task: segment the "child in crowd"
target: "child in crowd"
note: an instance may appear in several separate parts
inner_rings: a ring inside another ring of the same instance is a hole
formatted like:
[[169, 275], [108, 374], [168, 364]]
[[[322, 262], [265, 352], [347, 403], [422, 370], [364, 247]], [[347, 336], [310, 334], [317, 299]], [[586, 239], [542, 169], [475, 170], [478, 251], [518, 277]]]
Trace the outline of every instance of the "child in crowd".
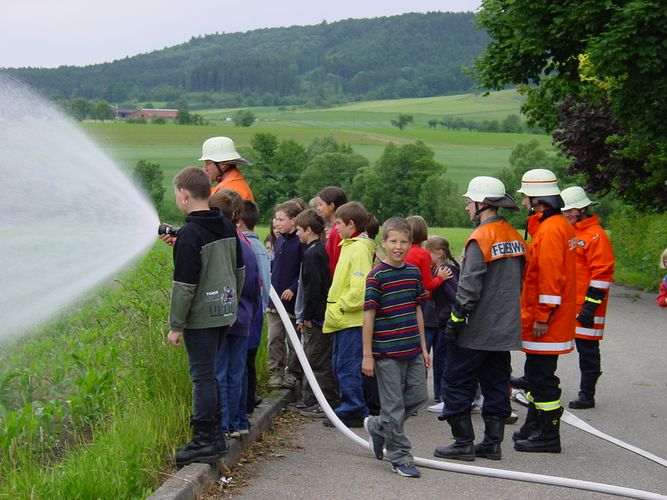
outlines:
[[187, 167], [173, 179], [177, 208], [186, 215], [186, 223], [179, 231], [173, 250], [174, 268], [169, 319], [168, 339], [173, 346], [179, 346], [182, 338], [187, 349], [192, 387], [193, 411], [191, 419], [192, 437], [190, 442], [176, 451], [176, 465], [182, 466], [195, 462], [215, 463], [226, 449], [220, 430], [219, 393], [216, 377], [216, 360], [219, 348], [227, 331], [237, 318], [238, 296], [245, 280], [241, 244], [233, 224], [216, 209], [209, 209], [210, 179], [204, 171], [195, 167]]
[[[411, 230], [412, 243], [405, 257], [404, 261], [417, 267], [420, 271], [424, 288], [427, 292], [431, 292], [435, 289], [443, 284], [443, 282], [451, 278], [453, 272], [446, 266], [435, 268], [435, 276], [432, 275], [432, 267], [431, 256], [428, 251], [422, 248], [422, 244], [428, 239], [428, 228], [424, 219], [420, 215], [415, 215], [407, 218], [406, 220]], [[428, 300], [422, 306], [422, 310], [425, 320], [425, 330], [427, 350], [430, 353], [437, 331], [437, 322], [432, 305]]]
[[[222, 432], [234, 437], [249, 433], [249, 422], [246, 410], [247, 404], [247, 376], [246, 365], [250, 327], [261, 307], [261, 281], [256, 257], [250, 243], [245, 236], [239, 233], [243, 260], [245, 269], [245, 280], [239, 298], [236, 322], [230, 328], [218, 353], [216, 372], [220, 393], [220, 403], [222, 418], [221, 426]], [[220, 189], [209, 198], [209, 206], [219, 208], [235, 226], [243, 214], [243, 200], [237, 192], [230, 189]]]
[[[368, 410], [364, 397], [361, 368], [362, 356], [361, 328], [363, 321], [363, 308], [366, 277], [371, 268], [376, 244], [364, 233], [369, 216], [363, 205], [357, 202], [349, 202], [341, 206], [335, 211], [334, 222], [338, 233], [343, 240], [339, 261], [336, 266], [330, 290], [328, 295], [323, 332], [334, 334], [333, 360], [334, 370], [339, 386], [340, 404], [334, 411], [347, 427], [362, 427], [364, 417], [368, 416]], [[324, 424], [330, 427], [334, 424], [327, 419]]]
[[[298, 283], [303, 251], [303, 247], [296, 234], [295, 218], [302, 211], [301, 205], [291, 200], [280, 204], [276, 208], [275, 217], [276, 225], [281, 234], [276, 241], [274, 249], [275, 256], [271, 268], [271, 284], [279, 296], [296, 330], [295, 313], [295, 301], [298, 288]], [[267, 310], [268, 338], [268, 361], [270, 376], [268, 384], [270, 388], [292, 388], [302, 376], [301, 367], [295, 352], [291, 345], [286, 329], [273, 303], [270, 301]]]
[[[667, 273], [663, 278], [660, 284], [659, 289], [659, 293], [656, 298], [656, 302], [658, 306], [663, 307], [667, 307]], [[667, 269], [667, 249], [665, 249], [661, 255], [660, 264], [661, 269]]]
[[329, 257], [329, 262], [330, 274], [333, 278], [335, 268], [340, 256], [341, 248], [340, 244], [341, 238], [334, 223], [334, 218], [336, 210], [341, 206], [347, 202], [347, 197], [344, 191], [339, 187], [333, 186], [329, 186], [322, 189], [318, 195], [319, 200], [317, 210], [318, 214], [324, 219], [327, 226], [325, 229], [326, 233], [326, 243], [325, 248]]
[[264, 246], [270, 261], [273, 261], [275, 254], [275, 248], [274, 250], [276, 240], [280, 236], [280, 232], [277, 226], [275, 218], [273, 218], [271, 222], [271, 228], [268, 233], [264, 240]]
[[[324, 228], [324, 220], [311, 208], [296, 216], [296, 233], [305, 248], [303, 255], [297, 300], [299, 311], [297, 321], [302, 333], [304, 350], [319, 386], [330, 405], [338, 400], [338, 388], [332, 369], [333, 340], [331, 335], [322, 334], [322, 327], [331, 280], [328, 263], [328, 257], [321, 239]], [[324, 417], [324, 413], [317, 400], [309, 383], [305, 383], [302, 390], [302, 407], [300, 413], [305, 416]]]
[[427, 399], [426, 386], [426, 371], [430, 366], [430, 359], [426, 347], [423, 317], [420, 306], [426, 299], [426, 294], [422, 286], [420, 272], [416, 267], [403, 261], [411, 245], [410, 227], [406, 220], [401, 218], [390, 218], [383, 225], [382, 244], [386, 251], [386, 258], [369, 273], [366, 284], [363, 326], [363, 357], [362, 370], [365, 375], [377, 377], [381, 406], [380, 416], [367, 417], [364, 421], [364, 426], [370, 437], [369, 442], [377, 459], [383, 459], [383, 446], [385, 446], [393, 471], [403, 477], [420, 477], [421, 473], [414, 465], [410, 441], [404, 434], [404, 422]]
[[237, 224], [238, 229], [249, 241], [256, 257], [261, 281], [261, 304], [251, 324], [248, 341], [248, 353], [246, 362], [247, 384], [247, 413], [253, 413], [255, 407], [261, 403], [261, 399], [257, 393], [255, 359], [261, 338], [264, 314], [269, 303], [270, 279], [270, 260], [265, 248], [259, 240], [259, 236], [253, 231], [259, 219], [259, 212], [256, 204], [249, 200], [243, 200], [243, 214]]
[[434, 315], [438, 331], [434, 339], [432, 360], [433, 370], [433, 384], [435, 397], [439, 403], [428, 407], [428, 411], [441, 414], [444, 407], [442, 393], [443, 393], [442, 380], [447, 343], [445, 342], [444, 333], [455, 300], [460, 270], [460, 266], [451, 253], [448, 241], [440, 236], [434, 236], [427, 239], [424, 246], [425, 250], [429, 252], [434, 272], [446, 266], [451, 271], [451, 277], [443, 282], [441, 286], [437, 287], [433, 290], [431, 298], [434, 308]]

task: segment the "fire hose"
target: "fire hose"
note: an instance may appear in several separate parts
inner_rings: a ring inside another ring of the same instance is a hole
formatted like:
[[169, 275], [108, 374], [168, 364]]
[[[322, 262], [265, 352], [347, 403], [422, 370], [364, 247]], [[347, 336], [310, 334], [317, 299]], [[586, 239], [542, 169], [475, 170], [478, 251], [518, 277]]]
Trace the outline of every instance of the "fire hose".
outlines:
[[[638, 499], [667, 499], [667, 496], [656, 493], [614, 485], [540, 474], [522, 472], [459, 464], [430, 459], [415, 457], [414, 463], [423, 467], [445, 471], [544, 484], [562, 487], [585, 490]], [[326, 415], [335, 426], [338, 431], [363, 448], [371, 450], [368, 441], [360, 437], [344, 425], [328, 403], [319, 386], [301, 345], [299, 338], [277, 292], [271, 287], [270, 296], [286, 329], [309, 384]], [[614, 443], [641, 454], [665, 466], [665, 460], [626, 444], [619, 440], [600, 432], [567, 412], [568, 418], [564, 416], [563, 421], [593, 434], [604, 439], [611, 438]], [[590, 427], [594, 432], [583, 427]]]

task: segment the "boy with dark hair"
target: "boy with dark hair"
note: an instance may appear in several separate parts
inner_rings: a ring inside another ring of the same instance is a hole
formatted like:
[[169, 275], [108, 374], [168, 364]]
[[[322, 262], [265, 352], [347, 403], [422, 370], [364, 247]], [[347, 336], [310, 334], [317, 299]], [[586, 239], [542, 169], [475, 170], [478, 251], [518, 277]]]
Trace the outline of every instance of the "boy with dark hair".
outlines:
[[[343, 241], [339, 260], [336, 267], [327, 299], [327, 304], [322, 332], [334, 334], [333, 367], [339, 386], [340, 405], [334, 410], [343, 423], [349, 427], [362, 427], [364, 418], [368, 415], [368, 408], [365, 401], [361, 369], [362, 354], [361, 328], [363, 321], [363, 311], [366, 277], [371, 268], [376, 244], [364, 233], [369, 215], [361, 203], [349, 202], [339, 207], [335, 212], [334, 223]], [[333, 423], [326, 419], [324, 426], [333, 427]]]
[[383, 225], [382, 244], [386, 251], [385, 259], [369, 273], [366, 284], [363, 325], [363, 354], [362, 371], [367, 376], [377, 378], [381, 407], [380, 416], [367, 417], [363, 424], [370, 436], [369, 443], [377, 459], [383, 459], [383, 445], [392, 464], [392, 470], [403, 477], [421, 477], [420, 471], [414, 466], [410, 440], [404, 435], [404, 421], [427, 400], [426, 383], [426, 369], [430, 368], [430, 359], [426, 346], [423, 317], [420, 304], [426, 299], [419, 269], [403, 261], [411, 245], [410, 227], [404, 218], [390, 218]]
[[188, 353], [189, 365], [193, 388], [192, 438], [190, 442], [176, 451], [176, 465], [182, 466], [195, 462], [215, 463], [224, 451], [224, 442], [221, 436], [218, 409], [218, 386], [216, 378], [216, 359], [220, 345], [230, 325], [236, 321], [239, 294], [244, 282], [244, 269], [240, 244], [233, 224], [222, 215], [218, 209], [209, 209], [208, 202], [210, 182], [206, 173], [196, 167], [188, 167], [180, 172], [173, 180], [177, 207], [186, 215], [186, 223], [179, 231], [173, 250], [174, 270], [170, 304], [168, 341], [174, 346], [180, 346], [182, 336]]
[[[327, 295], [331, 284], [331, 277], [329, 271], [329, 259], [321, 238], [324, 228], [324, 220], [311, 208], [297, 215], [295, 220], [297, 236], [305, 247], [303, 254], [300, 281], [297, 297], [297, 320], [303, 336], [303, 347], [318, 383], [327, 401], [331, 404], [337, 400], [338, 389], [333, 373], [331, 360], [333, 349], [332, 336], [322, 334]], [[309, 384], [305, 383], [302, 392], [304, 408], [299, 412], [305, 416], [325, 417]]]
[[248, 343], [248, 352], [246, 364], [247, 370], [247, 413], [253, 413], [255, 407], [259, 405], [262, 400], [257, 394], [257, 387], [255, 361], [257, 352], [261, 339], [264, 316], [269, 301], [270, 279], [270, 260], [265, 248], [254, 229], [259, 219], [259, 211], [256, 204], [250, 200], [243, 200], [243, 215], [237, 224], [237, 228], [249, 241], [256, 257], [261, 281], [261, 306], [251, 324]]

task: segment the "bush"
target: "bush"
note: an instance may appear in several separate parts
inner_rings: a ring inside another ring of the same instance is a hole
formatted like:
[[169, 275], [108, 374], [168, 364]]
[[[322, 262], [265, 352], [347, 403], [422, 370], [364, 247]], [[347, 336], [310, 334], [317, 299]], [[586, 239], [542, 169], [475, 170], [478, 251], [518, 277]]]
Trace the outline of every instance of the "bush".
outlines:
[[160, 208], [164, 199], [165, 191], [163, 184], [164, 176], [159, 164], [149, 162], [145, 160], [139, 160], [136, 165], [133, 172], [133, 177], [135, 181], [151, 199], [156, 209]]
[[634, 207], [624, 206], [614, 212], [609, 219], [608, 228], [611, 234], [611, 239], [616, 257], [617, 267], [616, 280], [637, 286], [650, 291], [656, 290], [665, 271], [658, 267], [660, 255], [667, 246], [667, 213], [659, 214], [649, 214], [638, 212]]

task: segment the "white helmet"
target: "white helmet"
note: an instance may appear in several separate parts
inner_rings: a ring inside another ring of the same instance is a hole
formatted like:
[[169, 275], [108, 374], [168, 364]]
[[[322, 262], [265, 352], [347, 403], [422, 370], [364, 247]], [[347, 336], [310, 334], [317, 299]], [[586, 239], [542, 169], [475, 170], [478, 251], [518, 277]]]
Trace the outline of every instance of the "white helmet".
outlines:
[[472, 179], [469, 183], [467, 192], [463, 196], [468, 198], [475, 202], [483, 202], [492, 206], [507, 208], [518, 210], [518, 207], [512, 198], [507, 195], [503, 182], [496, 178], [487, 176], [479, 176]]
[[564, 211], [572, 209], [581, 209], [597, 203], [589, 199], [584, 189], [578, 186], [574, 186], [565, 189], [560, 193], [565, 205], [561, 210]]
[[521, 183], [521, 188], [516, 191], [530, 197], [536, 197], [555, 196], [560, 195], [560, 190], [557, 183], [557, 179], [555, 175], [552, 171], [545, 169], [533, 169], [528, 171], [523, 175]]
[[227, 137], [221, 136], [209, 138], [202, 144], [202, 155], [199, 161], [209, 160], [217, 163], [222, 162], [232, 163], [246, 165], [251, 165], [251, 163], [242, 157], [236, 150], [233, 140]]
[[469, 198], [473, 201], [478, 202], [483, 202], [485, 198], [490, 197], [492, 198], [505, 196], [506, 193], [504, 184], [497, 178], [485, 176], [479, 176], [472, 179], [469, 183], [467, 192], [462, 196]]

